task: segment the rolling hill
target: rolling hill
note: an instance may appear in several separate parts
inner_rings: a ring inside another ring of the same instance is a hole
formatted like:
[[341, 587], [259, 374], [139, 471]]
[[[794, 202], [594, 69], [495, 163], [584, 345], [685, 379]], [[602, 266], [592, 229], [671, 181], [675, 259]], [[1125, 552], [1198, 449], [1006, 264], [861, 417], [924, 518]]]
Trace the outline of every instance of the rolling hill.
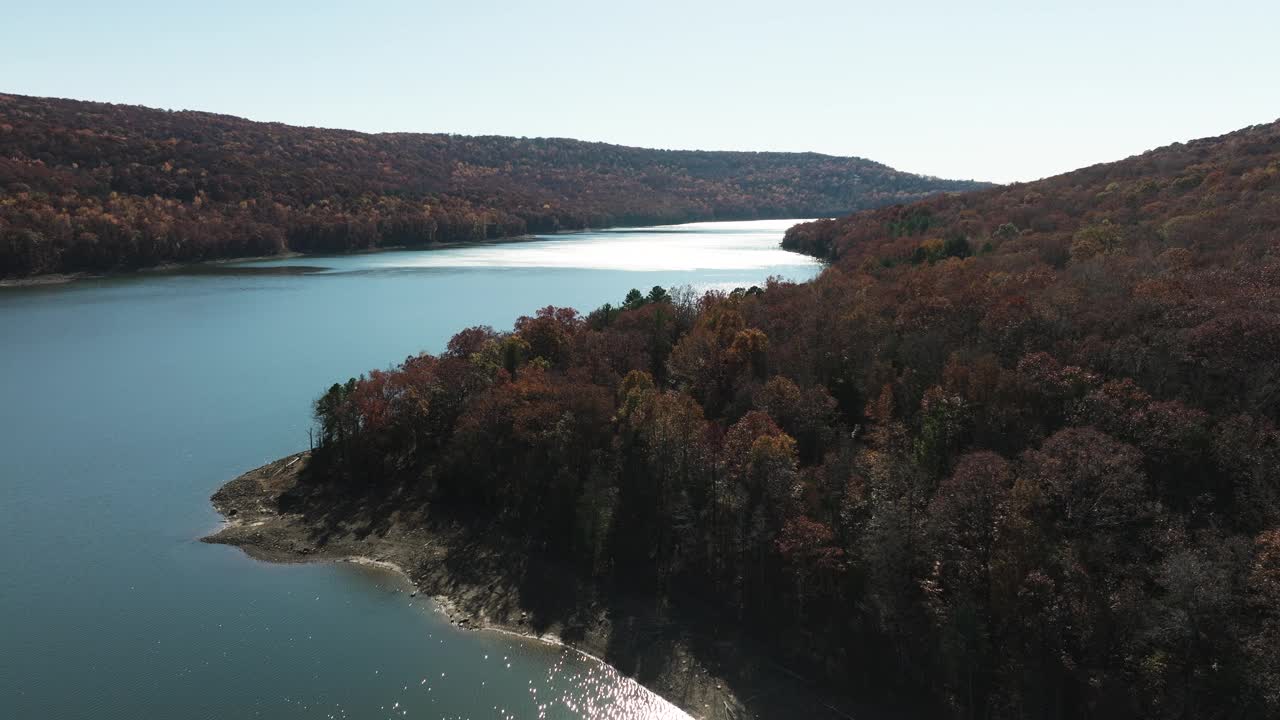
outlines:
[[567, 229], [707, 220], [825, 216], [982, 185], [902, 173], [872, 161], [812, 154], [651, 150], [570, 140], [399, 133], [372, 134], [254, 122], [229, 116], [0, 94], [0, 277], [135, 268], [170, 262], [274, 254], [286, 251], [327, 252], [472, 241]]

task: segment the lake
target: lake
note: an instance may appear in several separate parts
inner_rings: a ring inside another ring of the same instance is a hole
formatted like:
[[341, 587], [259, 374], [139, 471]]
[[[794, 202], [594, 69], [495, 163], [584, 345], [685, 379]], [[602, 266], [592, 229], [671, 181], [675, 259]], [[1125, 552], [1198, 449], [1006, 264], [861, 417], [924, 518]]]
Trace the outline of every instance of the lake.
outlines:
[[517, 317], [549, 304], [589, 311], [608, 301], [618, 305], [629, 289], [684, 285], [725, 289], [761, 284], [769, 275], [806, 281], [821, 269], [815, 261], [778, 248], [787, 220], [587, 232], [468, 247], [222, 264], [41, 287], [0, 289], [0, 718], [472, 718], [685, 717], [681, 712], [606, 666], [567, 650], [496, 633], [456, 630], [423, 599], [409, 598], [399, 576], [351, 564], [274, 565], [251, 560], [236, 549], [197, 542], [220, 523], [207, 498], [220, 484], [254, 467], [306, 447], [311, 402], [329, 384], [425, 350], [438, 353], [456, 330], [484, 323], [506, 331]]

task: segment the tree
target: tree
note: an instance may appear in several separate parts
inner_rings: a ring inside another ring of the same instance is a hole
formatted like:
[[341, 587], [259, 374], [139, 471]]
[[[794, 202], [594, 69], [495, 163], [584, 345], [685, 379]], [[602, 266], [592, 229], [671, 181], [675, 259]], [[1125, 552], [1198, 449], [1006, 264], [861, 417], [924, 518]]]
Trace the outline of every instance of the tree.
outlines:
[[967, 238], [961, 234], [953, 234], [948, 236], [944, 244], [943, 251], [943, 256], [951, 258], [967, 258], [971, 253], [971, 249]]
[[1254, 541], [1253, 560], [1247, 580], [1246, 597], [1258, 615], [1259, 621], [1254, 631], [1245, 642], [1249, 659], [1249, 684], [1260, 698], [1266, 712], [1276, 712], [1280, 707], [1280, 611], [1276, 605], [1276, 598], [1280, 596], [1280, 530], [1272, 529], [1258, 535]]
[[740, 331], [735, 335], [727, 352], [727, 358], [731, 366], [745, 368], [756, 380], [762, 380], [767, 377], [768, 369], [767, 359], [768, 337], [760, 330], [753, 328], [749, 328]]
[[834, 533], [828, 526], [804, 516], [787, 518], [775, 542], [776, 548], [792, 580], [796, 607], [794, 611], [796, 622], [802, 627], [809, 619], [806, 615], [806, 608], [812, 596], [825, 597], [833, 601], [840, 575], [844, 569], [844, 551], [836, 545]]
[[644, 304], [645, 298], [643, 294], [637, 289], [633, 289], [628, 292], [624, 300], [623, 308], [629, 310], [634, 310]]
[[[1145, 593], [1152, 573], [1144, 557], [1144, 532], [1154, 521], [1158, 508], [1150, 499], [1139, 451], [1092, 428], [1066, 428], [1052, 435], [1037, 449], [1024, 453], [1012, 497], [1011, 541], [1024, 586], [1034, 577], [1035, 593], [1051, 593], [1055, 604], [1052, 617], [1027, 607], [1024, 622], [1039, 624], [1039, 652], [1022, 660], [1030, 672], [1040, 672], [1051, 684], [1023, 680], [1028, 693], [1062, 692], [1061, 684], [1087, 688], [1093, 702], [1115, 702], [1127, 692], [1118, 676], [1101, 674], [1109, 654], [1130, 643], [1141, 628], [1142, 608], [1151, 602]], [[1031, 593], [1026, 586], [1017, 593]]]
[[969, 709], [971, 715], [981, 718], [994, 682], [992, 668], [996, 665], [995, 616], [1003, 599], [996, 599], [1008, 580], [1001, 556], [1001, 543], [1006, 541], [1010, 496], [1014, 475], [1004, 458], [985, 450], [962, 455], [953, 473], [940, 484], [929, 506], [927, 535], [932, 568], [924, 585], [929, 610], [939, 631], [939, 655], [951, 692], [957, 696], [957, 704]]
[[671, 298], [667, 291], [660, 286], [654, 286], [645, 298], [645, 303], [661, 303], [670, 302]]

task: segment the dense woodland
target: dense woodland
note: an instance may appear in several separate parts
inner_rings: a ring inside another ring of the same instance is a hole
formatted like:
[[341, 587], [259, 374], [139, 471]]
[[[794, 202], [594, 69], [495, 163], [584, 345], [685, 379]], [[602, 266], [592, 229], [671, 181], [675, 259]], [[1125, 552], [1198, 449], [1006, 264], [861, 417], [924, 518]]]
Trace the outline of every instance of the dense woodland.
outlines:
[[852, 695], [928, 705], [928, 714], [967, 718], [1264, 718], [1280, 713], [1280, 127], [1273, 123], [1033, 183], [936, 199], [795, 227], [785, 241], [834, 263], [815, 281], [699, 296], [656, 288], [587, 314], [552, 306], [520, 319], [510, 333], [475, 327], [458, 333], [439, 356], [422, 355], [332, 388], [316, 403], [322, 443], [315, 462], [352, 493], [406, 484], [438, 504], [477, 509], [514, 533], [527, 533], [599, 585], [672, 603], [709, 602], [772, 648], [779, 662]]
[[932, 193], [981, 187], [980, 183], [947, 181], [900, 172], [872, 161], [815, 154], [665, 151], [568, 140], [397, 133], [374, 134], [260, 123], [222, 115], [0, 94], [0, 278], [44, 273], [129, 269], [165, 263], [298, 252], [342, 252], [382, 247], [472, 241], [568, 229], [710, 220], [828, 216], [923, 197]]

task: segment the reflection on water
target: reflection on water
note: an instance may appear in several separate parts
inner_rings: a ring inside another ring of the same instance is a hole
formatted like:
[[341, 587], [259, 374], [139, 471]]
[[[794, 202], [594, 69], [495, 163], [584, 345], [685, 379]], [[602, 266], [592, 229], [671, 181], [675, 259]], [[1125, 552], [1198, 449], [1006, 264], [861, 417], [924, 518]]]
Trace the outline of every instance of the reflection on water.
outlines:
[[[693, 271], [705, 270], [726, 271], [765, 270], [772, 268], [817, 266], [818, 261], [779, 248], [781, 234], [797, 220], [706, 223], [634, 229], [618, 229], [537, 236], [519, 241], [455, 246], [444, 249], [393, 251], [326, 258], [330, 272], [373, 272], [480, 268], [613, 270], [630, 272]], [[288, 259], [220, 266], [258, 270], [296, 270]]]
[[[559, 717], [557, 710], [567, 711], [564, 716], [588, 718], [616, 719], [629, 718], [688, 718], [685, 714], [609, 666], [592, 661], [584, 662], [581, 656], [566, 650], [548, 670], [545, 680], [546, 688], [543, 694], [547, 700], [538, 705], [538, 718]], [[537, 698], [538, 688], [530, 687], [530, 695]]]
[[319, 266], [297, 265], [281, 265], [259, 266], [238, 262], [216, 262], [190, 265], [163, 272], [168, 274], [183, 275], [300, 275], [324, 272], [327, 268]]
[[282, 719], [423, 717], [624, 718], [679, 716], [678, 711], [606, 666], [562, 648], [454, 628], [440, 614], [403, 592], [402, 579], [340, 565], [274, 565], [253, 561], [234, 549], [195, 542], [219, 522], [207, 498], [222, 483], [239, 473], [306, 447], [312, 400], [331, 383], [423, 350], [439, 352], [455, 331], [479, 323], [507, 329], [517, 317], [547, 303], [589, 311], [605, 302], [618, 303], [632, 286], [747, 287], [774, 275], [805, 281], [819, 270], [812, 260], [777, 249], [786, 222], [580, 233], [509, 244], [227, 264], [195, 272], [138, 274], [50, 287], [0, 288], [0, 574], [0, 719], [131, 720], [155, 718]]
[[[407, 670], [375, 667], [374, 678], [387, 681], [390, 692], [379, 697], [376, 708], [335, 705], [333, 717], [364, 717], [360, 712], [374, 709], [391, 717], [534, 718], [553, 720], [689, 720], [687, 714], [610, 666], [572, 648], [535, 640], [501, 630], [464, 630], [448, 624], [430, 600], [409, 598], [410, 585], [402, 575], [371, 564], [340, 564], [342, 571], [364, 583], [364, 588], [396, 604], [418, 609], [431, 626], [420, 641], [428, 648], [449, 649]], [[315, 698], [299, 698], [293, 704], [305, 705]]]
[[[398, 254], [394, 257], [372, 259], [382, 267], [490, 267], [573, 268], [641, 272], [650, 271], [690, 271], [704, 269], [733, 270], [752, 270], [784, 265], [807, 264], [811, 262], [778, 247], [779, 236], [793, 221], [765, 221], [758, 223], [704, 223], [666, 228], [590, 233], [562, 236], [545, 236], [538, 241], [505, 245], [482, 245], [458, 248], [448, 253], [422, 253], [410, 259]], [[709, 231], [710, 225], [722, 225]]]

